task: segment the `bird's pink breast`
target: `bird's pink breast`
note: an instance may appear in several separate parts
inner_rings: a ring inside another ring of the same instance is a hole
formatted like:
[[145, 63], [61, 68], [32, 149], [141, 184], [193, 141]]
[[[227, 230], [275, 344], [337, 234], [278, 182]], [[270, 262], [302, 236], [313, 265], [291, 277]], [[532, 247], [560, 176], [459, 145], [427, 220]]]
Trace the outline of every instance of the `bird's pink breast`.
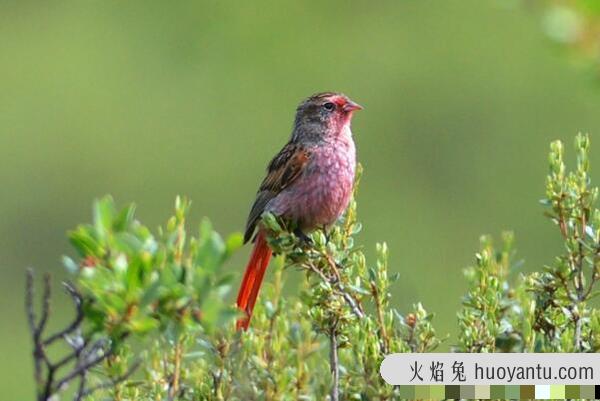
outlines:
[[330, 225], [336, 221], [347, 207], [352, 194], [355, 171], [355, 151], [354, 144], [350, 135], [345, 135], [320, 145], [311, 149], [310, 161], [301, 177], [271, 201], [267, 207], [267, 210], [297, 222], [302, 229], [309, 230], [322, 226]]

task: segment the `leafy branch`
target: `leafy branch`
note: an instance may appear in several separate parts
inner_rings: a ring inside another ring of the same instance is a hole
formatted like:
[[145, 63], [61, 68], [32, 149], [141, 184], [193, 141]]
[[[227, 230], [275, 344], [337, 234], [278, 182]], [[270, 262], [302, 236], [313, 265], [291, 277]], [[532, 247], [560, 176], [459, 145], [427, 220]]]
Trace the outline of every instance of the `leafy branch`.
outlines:
[[563, 158], [565, 150], [561, 141], [555, 141], [550, 145], [549, 162], [550, 169], [546, 182], [546, 196], [542, 203], [546, 208], [545, 214], [556, 226], [564, 244], [564, 252], [555, 258], [554, 264], [546, 266], [541, 270], [511, 278], [509, 274], [520, 267], [521, 263], [514, 261], [513, 236], [509, 233], [504, 234], [502, 249], [495, 249], [489, 236], [483, 238], [480, 252], [476, 255], [477, 265], [466, 270], [466, 276], [469, 283], [469, 291], [463, 301], [463, 307], [458, 316], [461, 333], [456, 349], [466, 352], [595, 352], [600, 349], [600, 313], [590, 306], [590, 300], [598, 294], [597, 285], [600, 280], [600, 212], [597, 208], [598, 188], [592, 185], [589, 173], [589, 159], [590, 141], [588, 136], [580, 134], [574, 139], [577, 156], [575, 170], [568, 172]]
[[[74, 305], [73, 319], [57, 332], [45, 335], [50, 313], [50, 277], [44, 278], [39, 317], [35, 314], [33, 272], [28, 272], [26, 305], [33, 345], [34, 368], [38, 401], [56, 400], [70, 388], [75, 400], [95, 401], [100, 399], [246, 401], [363, 399], [381, 401], [399, 399], [398, 388], [385, 384], [378, 371], [385, 354], [401, 352], [432, 352], [442, 341], [432, 326], [433, 316], [418, 303], [402, 312], [392, 304], [392, 285], [399, 275], [390, 275], [389, 251], [385, 242], [376, 246], [376, 260], [368, 261], [356, 239], [361, 230], [355, 199], [335, 226], [313, 232], [308, 239], [296, 237], [286, 223], [268, 214], [262, 221], [269, 234], [268, 240], [276, 255], [247, 332], [236, 332], [234, 322], [239, 313], [226, 299], [231, 280], [226, 261], [241, 245], [240, 233], [222, 239], [204, 219], [196, 236], [190, 236], [185, 224], [190, 202], [182, 198], [176, 199], [175, 213], [156, 234], [136, 220], [132, 204], [118, 211], [109, 197], [95, 202], [93, 224], [78, 226], [69, 236], [79, 256], [63, 260], [75, 281], [64, 286]], [[473, 266], [464, 270], [468, 286], [458, 318], [460, 333], [453, 350], [464, 352], [595, 352], [600, 351], [600, 314], [590, 301], [598, 294], [600, 254], [600, 214], [595, 204], [598, 194], [589, 177], [589, 137], [576, 136], [577, 163], [574, 171], [567, 173], [560, 141], [551, 145], [545, 201], [547, 214], [564, 242], [564, 251], [542, 270], [525, 274], [514, 250], [514, 235], [508, 231], [496, 245], [489, 236], [483, 236]]]
[[[51, 280], [48, 274], [44, 275], [41, 314], [36, 320], [34, 302], [34, 274], [32, 269], [27, 271], [26, 292], [26, 308], [33, 345], [34, 373], [37, 385], [37, 400], [42, 401], [51, 399], [59, 394], [73, 381], [78, 379], [79, 383], [73, 399], [78, 401], [98, 390], [113, 386], [128, 379], [138, 367], [139, 362], [134, 363], [125, 374], [113, 378], [108, 382], [88, 388], [87, 378], [91, 370], [101, 365], [103, 361], [113, 355], [113, 349], [110, 342], [107, 338], [101, 338], [94, 340], [88, 335], [83, 335], [81, 326], [84, 318], [82, 295], [69, 283], [63, 283], [66, 291], [70, 296], [76, 310], [75, 319], [63, 329], [45, 338], [43, 336], [46, 325], [50, 317], [51, 295]], [[69, 352], [56, 362], [52, 362], [48, 354], [48, 348], [58, 343], [60, 339], [70, 347]], [[71, 367], [63, 375], [59, 377], [59, 372]]]

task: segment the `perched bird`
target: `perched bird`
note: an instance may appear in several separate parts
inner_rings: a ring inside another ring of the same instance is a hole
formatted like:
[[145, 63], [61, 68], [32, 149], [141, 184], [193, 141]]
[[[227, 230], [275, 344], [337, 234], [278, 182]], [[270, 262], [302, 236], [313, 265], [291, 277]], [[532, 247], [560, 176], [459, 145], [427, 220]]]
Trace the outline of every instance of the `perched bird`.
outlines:
[[248, 242], [257, 230], [254, 240], [254, 247], [247, 265], [238, 294], [237, 305], [246, 315], [237, 322], [237, 328], [247, 329], [263, 278], [272, 253], [267, 243], [265, 230], [258, 224], [263, 213], [269, 212], [292, 223], [291, 226], [296, 227], [295, 234], [302, 239], [307, 240], [306, 233], [318, 228], [330, 226], [337, 220], [347, 207], [352, 193], [356, 165], [355, 148], [350, 127], [353, 112], [363, 108], [341, 93], [323, 92], [312, 96], [301, 102], [297, 108], [292, 132], [290, 140], [271, 161], [267, 168], [267, 174], [260, 186], [247, 220], [244, 243]]

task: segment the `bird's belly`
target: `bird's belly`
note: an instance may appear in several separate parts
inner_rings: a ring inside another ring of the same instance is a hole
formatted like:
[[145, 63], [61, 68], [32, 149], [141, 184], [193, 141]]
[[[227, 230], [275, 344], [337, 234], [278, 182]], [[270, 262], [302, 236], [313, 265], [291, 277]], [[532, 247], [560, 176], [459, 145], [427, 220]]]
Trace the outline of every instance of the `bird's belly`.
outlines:
[[320, 155], [301, 177], [291, 186], [278, 195], [273, 201], [269, 208], [274, 213], [296, 222], [304, 230], [311, 230], [318, 227], [331, 225], [338, 219], [347, 207], [352, 194], [355, 170], [354, 152], [338, 153], [332, 152], [327, 155]]

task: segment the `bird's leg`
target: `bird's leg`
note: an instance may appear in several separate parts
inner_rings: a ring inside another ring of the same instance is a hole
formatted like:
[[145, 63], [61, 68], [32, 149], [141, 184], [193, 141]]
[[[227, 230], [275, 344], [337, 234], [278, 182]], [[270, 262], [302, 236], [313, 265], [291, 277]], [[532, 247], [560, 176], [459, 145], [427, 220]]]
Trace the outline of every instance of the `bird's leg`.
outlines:
[[327, 225], [323, 225], [322, 228], [322, 230], [324, 234], [326, 240], [326, 244], [328, 244], [330, 240], [331, 236], [331, 230], [327, 228], [329, 227]]
[[310, 245], [314, 244], [313, 243], [312, 239], [305, 234], [300, 228], [295, 228], [293, 232], [300, 240], [303, 244]]

